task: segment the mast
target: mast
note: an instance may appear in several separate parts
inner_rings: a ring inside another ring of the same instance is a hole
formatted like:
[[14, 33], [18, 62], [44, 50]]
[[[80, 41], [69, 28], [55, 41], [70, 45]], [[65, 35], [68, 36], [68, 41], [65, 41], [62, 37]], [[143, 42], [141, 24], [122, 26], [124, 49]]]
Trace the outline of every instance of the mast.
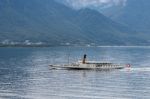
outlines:
[[70, 63], [70, 52], [68, 55], [68, 66]]

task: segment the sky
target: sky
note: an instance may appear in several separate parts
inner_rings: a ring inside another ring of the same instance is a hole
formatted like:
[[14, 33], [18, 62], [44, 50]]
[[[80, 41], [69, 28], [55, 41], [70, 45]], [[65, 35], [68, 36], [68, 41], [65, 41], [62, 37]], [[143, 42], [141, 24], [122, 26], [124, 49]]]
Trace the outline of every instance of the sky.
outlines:
[[114, 6], [119, 6], [117, 5], [125, 6], [126, 5], [126, 1], [128, 0], [56, 0], [62, 2], [69, 6], [74, 8], [75, 9], [79, 9], [87, 7], [97, 7], [95, 8], [99, 7], [102, 8], [106, 8]]

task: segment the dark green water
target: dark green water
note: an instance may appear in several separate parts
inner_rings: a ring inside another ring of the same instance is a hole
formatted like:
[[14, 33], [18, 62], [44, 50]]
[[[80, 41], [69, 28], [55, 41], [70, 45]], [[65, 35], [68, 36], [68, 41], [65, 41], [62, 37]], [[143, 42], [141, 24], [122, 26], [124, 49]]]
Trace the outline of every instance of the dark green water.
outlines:
[[[0, 48], [0, 99], [150, 99], [150, 47], [96, 47], [98, 48], [93, 47], [89, 48], [73, 47], [65, 48], [67, 47], [56, 47], [50, 48]], [[56, 70], [52, 70], [47, 66], [50, 64], [57, 64], [55, 63], [63, 64], [68, 62], [68, 56], [70, 56], [70, 62], [75, 61], [82, 58], [82, 57], [85, 52], [88, 56], [88, 60], [97, 60], [118, 63], [126, 64], [130, 63], [133, 67], [131, 69], [127, 69], [110, 71], [88, 71], [84, 70], [82, 71]]]

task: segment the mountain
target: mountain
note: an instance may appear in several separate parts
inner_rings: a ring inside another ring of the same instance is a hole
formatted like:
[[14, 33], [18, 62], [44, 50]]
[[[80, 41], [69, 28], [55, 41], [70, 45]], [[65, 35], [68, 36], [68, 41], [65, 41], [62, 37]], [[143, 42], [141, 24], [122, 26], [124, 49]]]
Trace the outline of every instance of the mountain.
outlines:
[[150, 40], [150, 10], [149, 12], [150, 6], [150, 0], [127, 0], [126, 5], [123, 7], [119, 6], [117, 7], [113, 7], [106, 9], [104, 9], [103, 14], [104, 14], [109, 17], [113, 20], [120, 23], [125, 25], [139, 32], [139, 36], [140, 36], [146, 39]]
[[8, 40], [16, 42], [22, 42], [26, 41], [37, 42], [44, 42], [47, 44], [52, 45], [69, 44], [69, 43], [74, 44], [85, 44], [94, 43], [100, 45], [131, 45], [144, 44], [147, 42], [146, 41], [135, 36], [133, 31], [113, 21], [96, 11], [88, 9], [74, 10], [65, 6], [65, 5], [59, 3], [54, 1], [55, 0], [0, 0], [0, 38], [1, 42]]

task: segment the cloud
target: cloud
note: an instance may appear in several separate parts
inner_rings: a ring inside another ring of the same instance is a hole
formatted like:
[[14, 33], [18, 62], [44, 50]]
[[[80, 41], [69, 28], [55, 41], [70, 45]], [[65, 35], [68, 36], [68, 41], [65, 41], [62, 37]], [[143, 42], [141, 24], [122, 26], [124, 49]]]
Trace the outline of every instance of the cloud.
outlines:
[[61, 2], [76, 9], [79, 9], [87, 7], [98, 7], [105, 8], [113, 6], [119, 6], [117, 5], [125, 6], [126, 5], [126, 1], [128, 0], [56, 0]]

